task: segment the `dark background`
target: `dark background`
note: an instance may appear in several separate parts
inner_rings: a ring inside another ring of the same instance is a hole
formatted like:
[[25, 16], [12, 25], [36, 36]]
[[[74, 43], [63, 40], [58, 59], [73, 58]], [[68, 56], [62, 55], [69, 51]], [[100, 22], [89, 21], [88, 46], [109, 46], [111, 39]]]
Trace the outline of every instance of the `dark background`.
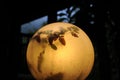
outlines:
[[[15, 0], [17, 1], [10, 1], [4, 2], [2, 14], [3, 19], [1, 18], [3, 25], [1, 28], [2, 35], [1, 38], [2, 42], [1, 43], [3, 47], [1, 48], [3, 52], [0, 53], [6, 57], [1, 57], [3, 66], [2, 64], [1, 66], [6, 69], [0, 69], [4, 71], [2, 72], [4, 73], [0, 72], [5, 75], [4, 78], [10, 78], [14, 80], [34, 80], [30, 73], [26, 64], [25, 57], [25, 51], [26, 45], [23, 45], [21, 41], [22, 37], [22, 36], [26, 36], [30, 37], [32, 35], [22, 35], [20, 32], [20, 28], [21, 24], [23, 24], [35, 19], [36, 19], [45, 15], [49, 15], [48, 22], [48, 23], [55, 22], [56, 20], [56, 11], [63, 9], [72, 5], [80, 6], [81, 10], [77, 15], [75, 24], [76, 25], [82, 28], [88, 35], [93, 43], [93, 44], [95, 51], [95, 63], [92, 71], [86, 80], [120, 80], [120, 60], [119, 55], [120, 51], [120, 17], [119, 8], [120, 6], [118, 1], [113, 0], [108, 2], [109, 1], [96, 0], [98, 1], [90, 0], [54, 0], [46, 1], [48, 0], [34, 1], [29, 1], [27, 2], [23, 1], [19, 1]], [[90, 18], [92, 17], [88, 14], [90, 13], [94, 13], [95, 14], [95, 18]], [[95, 6], [91, 8], [89, 5], [91, 4], [92, 2]], [[92, 20], [96, 22], [93, 24], [88, 23]]]

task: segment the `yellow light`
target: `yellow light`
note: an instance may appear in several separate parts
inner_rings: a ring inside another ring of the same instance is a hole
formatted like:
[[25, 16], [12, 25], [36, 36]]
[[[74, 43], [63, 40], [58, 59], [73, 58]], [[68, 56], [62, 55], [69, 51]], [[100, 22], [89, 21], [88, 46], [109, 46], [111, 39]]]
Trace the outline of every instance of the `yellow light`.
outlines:
[[94, 49], [92, 44], [89, 38], [83, 30], [76, 26], [72, 24], [63, 22], [55, 22], [42, 27], [42, 28], [37, 31], [32, 37], [28, 45], [26, 57], [29, 69], [34, 77], [35, 79], [40, 80], [85, 80], [85, 79], [89, 74], [92, 69], [94, 62]]

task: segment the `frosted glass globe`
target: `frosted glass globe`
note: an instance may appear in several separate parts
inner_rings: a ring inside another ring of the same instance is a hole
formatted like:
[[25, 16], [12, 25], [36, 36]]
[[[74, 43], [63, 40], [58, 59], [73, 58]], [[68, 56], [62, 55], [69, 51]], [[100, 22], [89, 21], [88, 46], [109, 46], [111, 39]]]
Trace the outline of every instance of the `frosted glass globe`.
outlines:
[[27, 58], [28, 67], [31, 73], [36, 80], [86, 80], [84, 79], [88, 76], [92, 69], [94, 62], [94, 49], [92, 43], [90, 39], [84, 31], [78, 27], [72, 24], [63, 22], [56, 22], [54, 23], [48, 24], [39, 29], [32, 37], [28, 44], [27, 51], [26, 60]]

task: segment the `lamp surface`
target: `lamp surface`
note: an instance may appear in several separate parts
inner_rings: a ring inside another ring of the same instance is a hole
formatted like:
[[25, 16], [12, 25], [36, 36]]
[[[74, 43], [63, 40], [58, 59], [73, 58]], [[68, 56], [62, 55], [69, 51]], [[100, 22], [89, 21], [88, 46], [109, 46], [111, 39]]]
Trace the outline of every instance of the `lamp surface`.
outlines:
[[48, 24], [44, 26], [37, 31], [35, 33], [30, 40], [28, 45], [27, 50], [26, 58], [28, 65], [28, 67], [31, 73], [36, 80], [85, 80], [85, 79], [89, 74], [91, 71], [94, 64], [94, 49], [91, 41], [87, 34], [80, 28], [70, 23], [60, 22], [56, 22], [54, 23]]

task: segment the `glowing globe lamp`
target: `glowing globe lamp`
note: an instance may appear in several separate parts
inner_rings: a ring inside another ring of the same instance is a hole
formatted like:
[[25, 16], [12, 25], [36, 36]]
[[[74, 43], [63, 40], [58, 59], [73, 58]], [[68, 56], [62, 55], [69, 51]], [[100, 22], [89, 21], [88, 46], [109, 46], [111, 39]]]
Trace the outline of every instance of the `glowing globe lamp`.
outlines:
[[32, 37], [29, 42], [27, 49], [27, 53], [26, 57], [28, 65], [28, 67], [31, 73], [36, 80], [85, 80], [91, 71], [94, 63], [94, 49], [90, 39], [89, 38], [83, 30], [76, 26], [70, 23], [60, 22], [56, 22], [54, 23], [48, 24], [39, 29]]

